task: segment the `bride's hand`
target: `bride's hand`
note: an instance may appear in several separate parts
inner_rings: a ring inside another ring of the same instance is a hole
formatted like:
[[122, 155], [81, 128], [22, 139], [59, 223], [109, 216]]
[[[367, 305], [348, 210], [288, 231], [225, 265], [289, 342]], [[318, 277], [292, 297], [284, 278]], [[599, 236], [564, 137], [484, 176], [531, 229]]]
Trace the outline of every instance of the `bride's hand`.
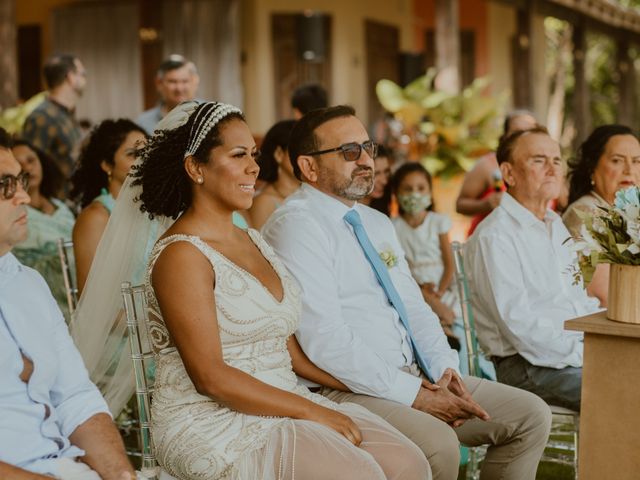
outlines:
[[361, 433], [358, 427], [350, 417], [336, 411], [317, 405], [311, 420], [315, 421], [328, 427], [334, 430], [348, 439], [353, 445], [357, 446], [361, 443], [362, 439]]

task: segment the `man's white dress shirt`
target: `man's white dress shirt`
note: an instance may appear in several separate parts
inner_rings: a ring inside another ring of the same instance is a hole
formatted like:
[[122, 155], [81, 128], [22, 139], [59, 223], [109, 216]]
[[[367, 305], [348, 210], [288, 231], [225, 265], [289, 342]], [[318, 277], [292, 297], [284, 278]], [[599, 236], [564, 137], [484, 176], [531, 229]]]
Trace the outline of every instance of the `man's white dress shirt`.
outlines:
[[[85, 454], [82, 450], [70, 444], [69, 437], [78, 426], [97, 413], [109, 413], [107, 406], [95, 385], [90, 380], [80, 355], [72, 341], [63, 317], [43, 278], [34, 270], [19, 263], [11, 252], [0, 257], [0, 460], [32, 472], [57, 474], [57, 459], [78, 457]], [[34, 370], [27, 384], [18, 378], [24, 367], [21, 352], [33, 362]]]
[[542, 221], [506, 192], [499, 206], [481, 222], [465, 247], [465, 263], [470, 282], [472, 304], [476, 318], [478, 339], [488, 355], [502, 357], [519, 354], [533, 365], [552, 368], [581, 367], [583, 356], [582, 333], [564, 330], [564, 320], [597, 312], [600, 308], [598, 300], [588, 296], [581, 285], [574, 285], [570, 269], [574, 262], [575, 254], [566, 241], [570, 236], [559, 215], [549, 209]]
[[[270, 218], [261, 232], [301, 285], [303, 292], [302, 316], [296, 336], [308, 357], [319, 367], [342, 381], [354, 392], [393, 400], [410, 406], [413, 402], [421, 385], [421, 379], [400, 369], [415, 364], [409, 339], [396, 311], [390, 304], [350, 226], [342, 219], [350, 207], [304, 183]], [[386, 215], [357, 203], [354, 207], [359, 213], [370, 240], [378, 252], [392, 252], [397, 259], [397, 264], [389, 268], [389, 274], [406, 307], [414, 337], [425, 358], [431, 376], [437, 381], [447, 367], [458, 371], [458, 354], [449, 347], [437, 317], [424, 301], [420, 289], [412, 277], [392, 224]]]

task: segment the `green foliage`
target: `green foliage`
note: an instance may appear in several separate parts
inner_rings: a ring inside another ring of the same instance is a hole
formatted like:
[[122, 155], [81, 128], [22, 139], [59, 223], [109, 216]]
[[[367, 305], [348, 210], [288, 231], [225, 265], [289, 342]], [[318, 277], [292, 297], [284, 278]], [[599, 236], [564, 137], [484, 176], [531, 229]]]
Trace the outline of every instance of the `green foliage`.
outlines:
[[46, 92], [41, 92], [20, 105], [0, 111], [0, 126], [10, 133], [20, 133], [27, 117], [46, 97]]
[[396, 119], [402, 123], [404, 132], [416, 146], [420, 160], [432, 175], [438, 175], [446, 177], [471, 169], [477, 156], [496, 148], [501, 129], [496, 119], [502, 114], [507, 98], [506, 94], [490, 97], [483, 95], [490, 81], [486, 78], [479, 78], [475, 80], [459, 94], [436, 90], [433, 86], [436, 71], [432, 68], [424, 75], [403, 88], [389, 80], [380, 80], [375, 88], [379, 101], [387, 111], [393, 113]]
[[610, 263], [636, 266], [640, 265], [640, 187], [635, 186], [628, 189], [617, 191], [615, 205], [608, 207], [599, 207], [595, 212], [587, 211], [577, 213], [584, 224], [580, 237], [576, 238], [573, 247], [578, 253], [578, 268], [573, 272], [577, 283], [582, 276], [586, 284], [590, 282], [596, 266], [601, 263]]

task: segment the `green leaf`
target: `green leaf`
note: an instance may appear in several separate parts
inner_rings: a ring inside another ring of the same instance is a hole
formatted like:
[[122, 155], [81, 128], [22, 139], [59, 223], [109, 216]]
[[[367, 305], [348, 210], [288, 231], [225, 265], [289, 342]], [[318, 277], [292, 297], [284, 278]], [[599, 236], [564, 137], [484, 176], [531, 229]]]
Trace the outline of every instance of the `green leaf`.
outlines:
[[391, 80], [381, 79], [376, 85], [376, 93], [379, 100], [383, 107], [388, 111], [392, 113], [395, 113], [402, 109], [408, 103], [404, 95], [403, 89]]

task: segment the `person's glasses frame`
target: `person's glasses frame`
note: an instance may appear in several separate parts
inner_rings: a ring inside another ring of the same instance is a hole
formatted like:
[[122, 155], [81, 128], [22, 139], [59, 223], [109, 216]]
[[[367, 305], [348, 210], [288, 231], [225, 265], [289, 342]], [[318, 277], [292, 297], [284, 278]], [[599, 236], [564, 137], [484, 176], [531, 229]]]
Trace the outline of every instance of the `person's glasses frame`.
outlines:
[[28, 188], [30, 177], [29, 173], [25, 171], [22, 171], [16, 176], [8, 174], [0, 177], [0, 193], [5, 200], [10, 200], [16, 195], [18, 183], [20, 183], [25, 191], [26, 192]]
[[373, 159], [377, 158], [378, 146], [373, 140], [367, 140], [361, 144], [353, 142], [343, 144], [338, 147], [304, 154], [308, 156], [313, 156], [340, 151], [343, 156], [345, 161], [350, 162], [357, 161], [361, 156], [363, 149]]

